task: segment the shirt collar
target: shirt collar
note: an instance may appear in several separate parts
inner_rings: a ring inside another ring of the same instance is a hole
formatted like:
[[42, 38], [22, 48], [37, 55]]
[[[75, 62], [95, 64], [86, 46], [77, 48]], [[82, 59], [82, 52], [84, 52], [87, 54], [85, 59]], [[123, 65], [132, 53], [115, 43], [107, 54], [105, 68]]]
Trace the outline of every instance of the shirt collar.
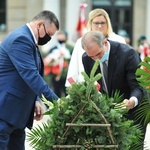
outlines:
[[107, 48], [108, 56], [110, 52], [110, 48], [111, 46], [109, 41], [107, 41], [108, 45], [108, 50]]
[[27, 24], [26, 24], [30, 31], [34, 39], [35, 43], [36, 45], [37, 43], [37, 41], [33, 31], [28, 22]]

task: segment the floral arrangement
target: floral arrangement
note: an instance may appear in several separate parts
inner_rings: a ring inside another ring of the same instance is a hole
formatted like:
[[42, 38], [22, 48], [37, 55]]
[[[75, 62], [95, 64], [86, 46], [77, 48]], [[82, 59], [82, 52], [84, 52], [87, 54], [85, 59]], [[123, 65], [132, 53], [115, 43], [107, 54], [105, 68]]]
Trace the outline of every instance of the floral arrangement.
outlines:
[[70, 55], [69, 50], [67, 52], [66, 48], [62, 48], [59, 50], [60, 49], [55, 49], [54, 51], [50, 53], [43, 59], [44, 63], [44, 74], [47, 75], [51, 74], [52, 75], [56, 76], [62, 74], [64, 76], [66, 76], [67, 68], [68, 70], [68, 64], [70, 63], [68, 63], [70, 59]]

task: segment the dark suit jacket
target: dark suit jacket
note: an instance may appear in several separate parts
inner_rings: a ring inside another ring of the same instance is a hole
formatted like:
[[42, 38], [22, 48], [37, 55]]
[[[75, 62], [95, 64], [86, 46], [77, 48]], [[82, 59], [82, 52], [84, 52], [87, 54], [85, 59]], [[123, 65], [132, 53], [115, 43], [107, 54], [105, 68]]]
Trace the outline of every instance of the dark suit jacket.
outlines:
[[33, 122], [34, 108], [35, 102], [38, 96], [44, 95], [47, 99], [52, 101], [52, 99], [58, 99], [58, 98], [49, 87], [42, 77], [43, 75], [43, 62], [32, 35], [28, 27], [24, 25], [8, 35], [0, 45], [0, 118], [15, 126], [19, 128], [31, 127]]
[[[120, 91], [120, 94], [124, 94], [124, 99], [128, 99], [132, 96], [138, 97], [137, 98], [139, 102], [142, 100], [143, 96], [143, 91], [142, 87], [140, 87], [136, 79], [135, 73], [137, 68], [138, 68], [140, 61], [139, 55], [137, 53], [133, 48], [127, 45], [112, 41], [108, 41], [110, 42], [110, 51], [108, 63], [108, 86], [107, 84], [108, 92], [109, 96], [113, 96], [116, 90]], [[88, 57], [86, 53], [84, 53], [82, 57], [83, 64], [85, 69], [85, 71], [89, 76], [91, 71], [91, 70], [95, 62], [95, 61]], [[102, 81], [102, 77], [98, 82], [99, 82], [102, 88], [101, 89], [102, 94], [103, 92]], [[100, 67], [99, 66], [95, 74], [100, 73], [101, 73]], [[135, 108], [129, 111], [129, 114], [132, 114], [133, 111], [136, 110], [136, 106]], [[128, 116], [132, 118], [132, 115]]]

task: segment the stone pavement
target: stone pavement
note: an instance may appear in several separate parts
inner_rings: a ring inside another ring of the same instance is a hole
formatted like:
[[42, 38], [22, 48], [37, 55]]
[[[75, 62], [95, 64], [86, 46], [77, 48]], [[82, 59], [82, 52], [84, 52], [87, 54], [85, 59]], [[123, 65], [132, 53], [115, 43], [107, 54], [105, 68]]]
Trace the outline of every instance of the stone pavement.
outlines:
[[[150, 122], [147, 127], [147, 132], [146, 133], [145, 140], [147, 144], [145, 145], [148, 147], [143, 150], [150, 150]], [[41, 121], [34, 121], [34, 127], [38, 125], [39, 125], [43, 124], [41, 123], [47, 121], [48, 117], [46, 116], [45, 115]], [[28, 142], [26, 140], [26, 149], [24, 150], [35, 150], [30, 147]], [[29, 132], [28, 128], [26, 131]]]

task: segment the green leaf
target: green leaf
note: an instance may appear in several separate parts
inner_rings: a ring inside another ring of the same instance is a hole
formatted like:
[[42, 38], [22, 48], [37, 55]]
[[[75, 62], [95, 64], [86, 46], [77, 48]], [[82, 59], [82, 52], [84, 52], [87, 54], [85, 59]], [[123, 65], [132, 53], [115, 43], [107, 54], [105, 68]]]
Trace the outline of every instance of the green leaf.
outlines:
[[150, 62], [150, 57], [149, 56], [145, 58], [145, 61]]
[[137, 77], [139, 75], [147, 75], [148, 74], [145, 70], [141, 69], [137, 69], [136, 73]]
[[145, 125], [150, 122], [150, 101], [146, 99], [141, 102], [137, 111], [137, 114], [136, 119], [139, 120], [144, 120], [144, 123]]
[[99, 60], [96, 60], [90, 74], [90, 78], [92, 79], [95, 75], [95, 73], [99, 65], [100, 65]]
[[148, 62], [144, 62], [144, 61], [140, 63], [140, 65], [146, 67], [146, 69], [150, 70], [150, 64]]

